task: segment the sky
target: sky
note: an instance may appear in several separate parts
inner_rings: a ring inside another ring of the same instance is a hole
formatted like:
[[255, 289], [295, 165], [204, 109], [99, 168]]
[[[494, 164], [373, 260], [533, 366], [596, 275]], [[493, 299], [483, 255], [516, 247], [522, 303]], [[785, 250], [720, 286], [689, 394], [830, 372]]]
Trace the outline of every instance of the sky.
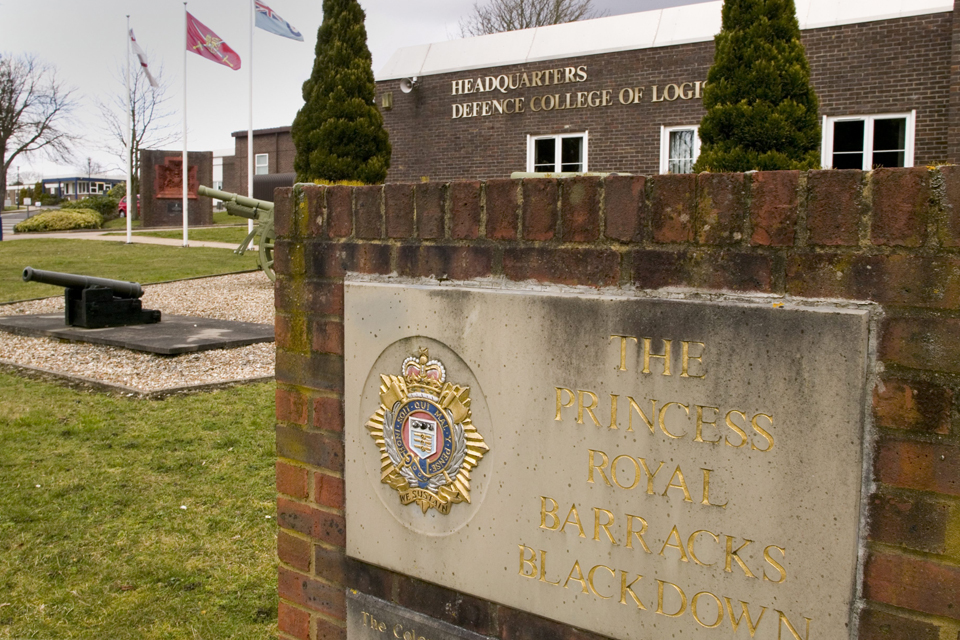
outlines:
[[[8, 178], [16, 181], [18, 168], [24, 182], [81, 171], [88, 158], [117, 174], [122, 160], [107, 150], [109, 138], [103, 128], [96, 102], [124, 95], [122, 67], [126, 51], [126, 15], [141, 47], [145, 49], [154, 75], [162, 67], [162, 78], [170, 85], [166, 95], [174, 132], [181, 132], [184, 109], [184, 3], [180, 0], [0, 0], [0, 54], [32, 54], [55, 67], [64, 83], [75, 88], [78, 105], [69, 128], [83, 135], [70, 162], [58, 164], [40, 156], [16, 159]], [[186, 58], [186, 110], [188, 147], [191, 151], [232, 149], [232, 132], [247, 129], [249, 119], [250, 37], [248, 0], [188, 0], [186, 10], [211, 29], [242, 57], [241, 70], [235, 71], [190, 53]], [[322, 0], [265, 0], [270, 7], [305, 35], [302, 43], [255, 29], [253, 40], [253, 127], [265, 128], [290, 125], [302, 104], [301, 85], [309, 76], [313, 63], [317, 29], [322, 21]], [[366, 25], [374, 72], [378, 71], [398, 48], [459, 38], [459, 20], [470, 13], [475, 0], [359, 0], [366, 13]], [[701, 0], [594, 0], [594, 8], [608, 16], [705, 1]], [[178, 139], [165, 147], [182, 149], [182, 136]]]

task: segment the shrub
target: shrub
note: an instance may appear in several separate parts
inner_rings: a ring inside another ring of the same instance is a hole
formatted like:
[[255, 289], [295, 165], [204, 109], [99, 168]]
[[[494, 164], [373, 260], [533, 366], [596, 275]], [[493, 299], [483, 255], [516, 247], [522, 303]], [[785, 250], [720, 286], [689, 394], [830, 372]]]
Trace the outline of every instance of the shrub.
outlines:
[[109, 193], [105, 195], [96, 195], [87, 197], [77, 201], [70, 201], [60, 206], [64, 209], [88, 209], [96, 211], [105, 219], [111, 219], [118, 216], [118, 208], [119, 198], [113, 198]]
[[318, 31], [315, 62], [311, 76], [303, 85], [302, 93], [305, 103], [294, 118], [291, 133], [296, 149], [294, 166], [300, 181], [311, 181], [318, 178], [333, 181], [354, 180], [369, 184], [381, 183], [385, 180], [390, 163], [391, 148], [381, 115], [375, 104], [375, 85], [364, 22], [365, 14], [357, 0], [323, 0], [323, 21]]
[[18, 233], [80, 229], [96, 229], [101, 227], [103, 223], [103, 217], [96, 211], [89, 209], [72, 209], [44, 212], [20, 222], [14, 226], [14, 231]]
[[818, 100], [809, 80], [810, 70], [801, 39], [793, 0], [725, 0], [722, 12], [722, 28], [715, 38], [715, 61], [708, 74], [703, 101], [706, 113], [698, 130], [703, 146], [694, 171], [735, 171], [815, 168], [819, 166], [820, 132]]

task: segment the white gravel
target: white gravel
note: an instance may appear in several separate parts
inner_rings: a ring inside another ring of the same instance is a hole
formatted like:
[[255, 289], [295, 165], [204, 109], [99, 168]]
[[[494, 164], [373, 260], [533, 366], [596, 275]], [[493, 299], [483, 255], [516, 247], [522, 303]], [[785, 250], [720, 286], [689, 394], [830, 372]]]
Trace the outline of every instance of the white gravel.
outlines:
[[[57, 339], [24, 337], [0, 331], [0, 361], [132, 388], [145, 393], [190, 386], [274, 376], [276, 346], [272, 342], [231, 349], [214, 350], [176, 356], [162, 356], [106, 346], [61, 341]], [[273, 324], [274, 314], [273, 285], [260, 271], [248, 273], [145, 286], [144, 308], [161, 310], [162, 314], [196, 316], [257, 323]], [[0, 306], [0, 316], [63, 312], [63, 297], [58, 297]]]

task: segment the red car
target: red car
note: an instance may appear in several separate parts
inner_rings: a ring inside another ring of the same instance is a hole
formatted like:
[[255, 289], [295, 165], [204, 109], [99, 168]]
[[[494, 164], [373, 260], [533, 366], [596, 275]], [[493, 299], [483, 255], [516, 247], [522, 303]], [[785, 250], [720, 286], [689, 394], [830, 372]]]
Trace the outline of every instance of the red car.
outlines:
[[[120, 200], [118, 204], [118, 208], [120, 212], [121, 217], [126, 217], [127, 207], [126, 196], [123, 196]], [[137, 213], [140, 214], [140, 198], [137, 194]]]

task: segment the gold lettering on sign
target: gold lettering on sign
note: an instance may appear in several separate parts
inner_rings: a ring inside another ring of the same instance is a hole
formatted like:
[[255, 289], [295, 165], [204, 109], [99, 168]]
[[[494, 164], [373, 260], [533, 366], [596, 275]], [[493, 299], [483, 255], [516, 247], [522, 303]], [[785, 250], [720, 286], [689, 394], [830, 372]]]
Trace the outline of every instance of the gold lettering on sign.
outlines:
[[[652, 582], [644, 582], [641, 574], [600, 563], [580, 562], [579, 558], [570, 558], [561, 562], [570, 569], [566, 574], [554, 572], [550, 578], [546, 567], [548, 551], [519, 544], [519, 576], [532, 579], [547, 586], [576, 590], [583, 595], [603, 600], [614, 600], [621, 605], [634, 605], [640, 610], [648, 610], [647, 601], [652, 609], [656, 597], [654, 614], [677, 619], [689, 613], [698, 626], [713, 630], [727, 623], [735, 636], [741, 626], [745, 626], [750, 638], [755, 637], [762, 624], [765, 630], [761, 635], [767, 640], [773, 640], [773, 624], [777, 625], [777, 640], [810, 640], [811, 617], [802, 616], [802, 625], [792, 621], [785, 612], [774, 608], [776, 619], [764, 615], [768, 608], [726, 595], [675, 583], [661, 578], [652, 578], [656, 585], [655, 596]], [[699, 535], [706, 534], [718, 541], [718, 535], [700, 529], [687, 538], [687, 548], [697, 564], [701, 566], [713, 566], [699, 561], [692, 549]], [[677, 544], [681, 538], [678, 527], [674, 526], [664, 546], [683, 552], [682, 546]], [[696, 592], [691, 598], [686, 594]]]
[[[520, 89], [535, 87], [547, 87], [586, 82], [588, 78], [587, 66], [579, 66], [513, 73], [451, 80], [451, 96], [464, 96], [472, 94], [493, 93], [507, 94]], [[645, 87], [633, 86], [616, 89], [610, 88], [549, 94], [529, 97], [530, 107], [533, 112], [573, 109], [600, 108], [613, 105], [615, 92], [621, 105], [640, 104], [644, 101]], [[453, 104], [452, 119], [522, 113], [525, 97], [505, 98]], [[660, 92], [659, 85], [652, 85], [652, 102], [700, 99], [704, 81], [669, 83]]]
[[540, 564], [539, 581], [549, 584], [554, 586], [559, 585], [559, 577], [557, 581], [551, 581], [546, 578], [546, 556], [547, 552], [544, 550], [540, 550]]
[[671, 376], [670, 368], [671, 350], [672, 340], [663, 339], [664, 350], [663, 354], [658, 354], [652, 353], [651, 346], [652, 342], [652, 338], [642, 338], [643, 342], [643, 368], [642, 373], [650, 373], [650, 362], [651, 358], [661, 359], [663, 363], [663, 376]]
[[[649, 554], [652, 552], [642, 537], [647, 530], [648, 526], [647, 522], [642, 517], [627, 514], [626, 548], [632, 548], [634, 535], [636, 537], [644, 551]], [[635, 531], [633, 522], [636, 520], [642, 525], [639, 531]]]
[[[536, 551], [533, 549], [521, 544], [518, 545], [520, 550], [519, 575], [523, 577], [531, 578], [535, 578], [537, 573], [536, 560]], [[528, 565], [531, 569], [529, 573], [525, 570]], [[526, 552], [530, 551], [530, 558], [526, 557]]]
[[[704, 378], [706, 374], [701, 371], [704, 365], [703, 361], [704, 353], [706, 347], [704, 343], [695, 341], [681, 340], [681, 378]], [[672, 347], [673, 339], [662, 339], [663, 353], [654, 353], [653, 338], [639, 338], [642, 342], [643, 367], [642, 373], [651, 374], [651, 359], [660, 359], [663, 365], [662, 374], [666, 376], [671, 376]], [[610, 340], [619, 339], [619, 371], [627, 371], [627, 357], [629, 340], [639, 345], [637, 337], [628, 335], [612, 334]]]
[[[677, 585], [670, 582], [664, 581], [657, 579], [658, 586], [657, 613], [669, 617], [680, 617], [686, 609], [687, 603], [687, 597], [681, 588]], [[664, 608], [664, 585], [672, 587], [681, 599], [680, 605], [677, 611], [671, 613], [667, 613]]]
[[[697, 623], [706, 628], [711, 629], [718, 627], [723, 621], [723, 607], [719, 598], [710, 592], [702, 591], [694, 595], [691, 601], [691, 613]], [[714, 622], [708, 624], [702, 621], [699, 616], [698, 607], [698, 601], [700, 597], [705, 595], [708, 596], [714, 600], [716, 607], [716, 616]]]
[[621, 580], [621, 591], [620, 604], [627, 604], [626, 596], [628, 592], [639, 609], [646, 610], [646, 608], [632, 588], [634, 584], [635, 584], [642, 579], [641, 575], [637, 574], [633, 581], [627, 584], [627, 572], [620, 570]]
[[[681, 377], [686, 378], [690, 377], [695, 378], [704, 378], [705, 374], [698, 375], [689, 373], [690, 362], [695, 360], [698, 364], [698, 369], [702, 367], [703, 350], [705, 349], [705, 343], [699, 342], [681, 341], [682, 349], [682, 354], [681, 358], [682, 366]], [[693, 356], [690, 355], [690, 345], [698, 346], [699, 355]]]
[[724, 599], [732, 628], [735, 633], [738, 629], [742, 620], [746, 618], [747, 627], [751, 638], [755, 635], [757, 628], [761, 622], [767, 608], [762, 606], [759, 617], [753, 622], [749, 609], [748, 602], [740, 601], [741, 609], [740, 615], [736, 617], [734, 615], [733, 606], [729, 597], [724, 597]]

